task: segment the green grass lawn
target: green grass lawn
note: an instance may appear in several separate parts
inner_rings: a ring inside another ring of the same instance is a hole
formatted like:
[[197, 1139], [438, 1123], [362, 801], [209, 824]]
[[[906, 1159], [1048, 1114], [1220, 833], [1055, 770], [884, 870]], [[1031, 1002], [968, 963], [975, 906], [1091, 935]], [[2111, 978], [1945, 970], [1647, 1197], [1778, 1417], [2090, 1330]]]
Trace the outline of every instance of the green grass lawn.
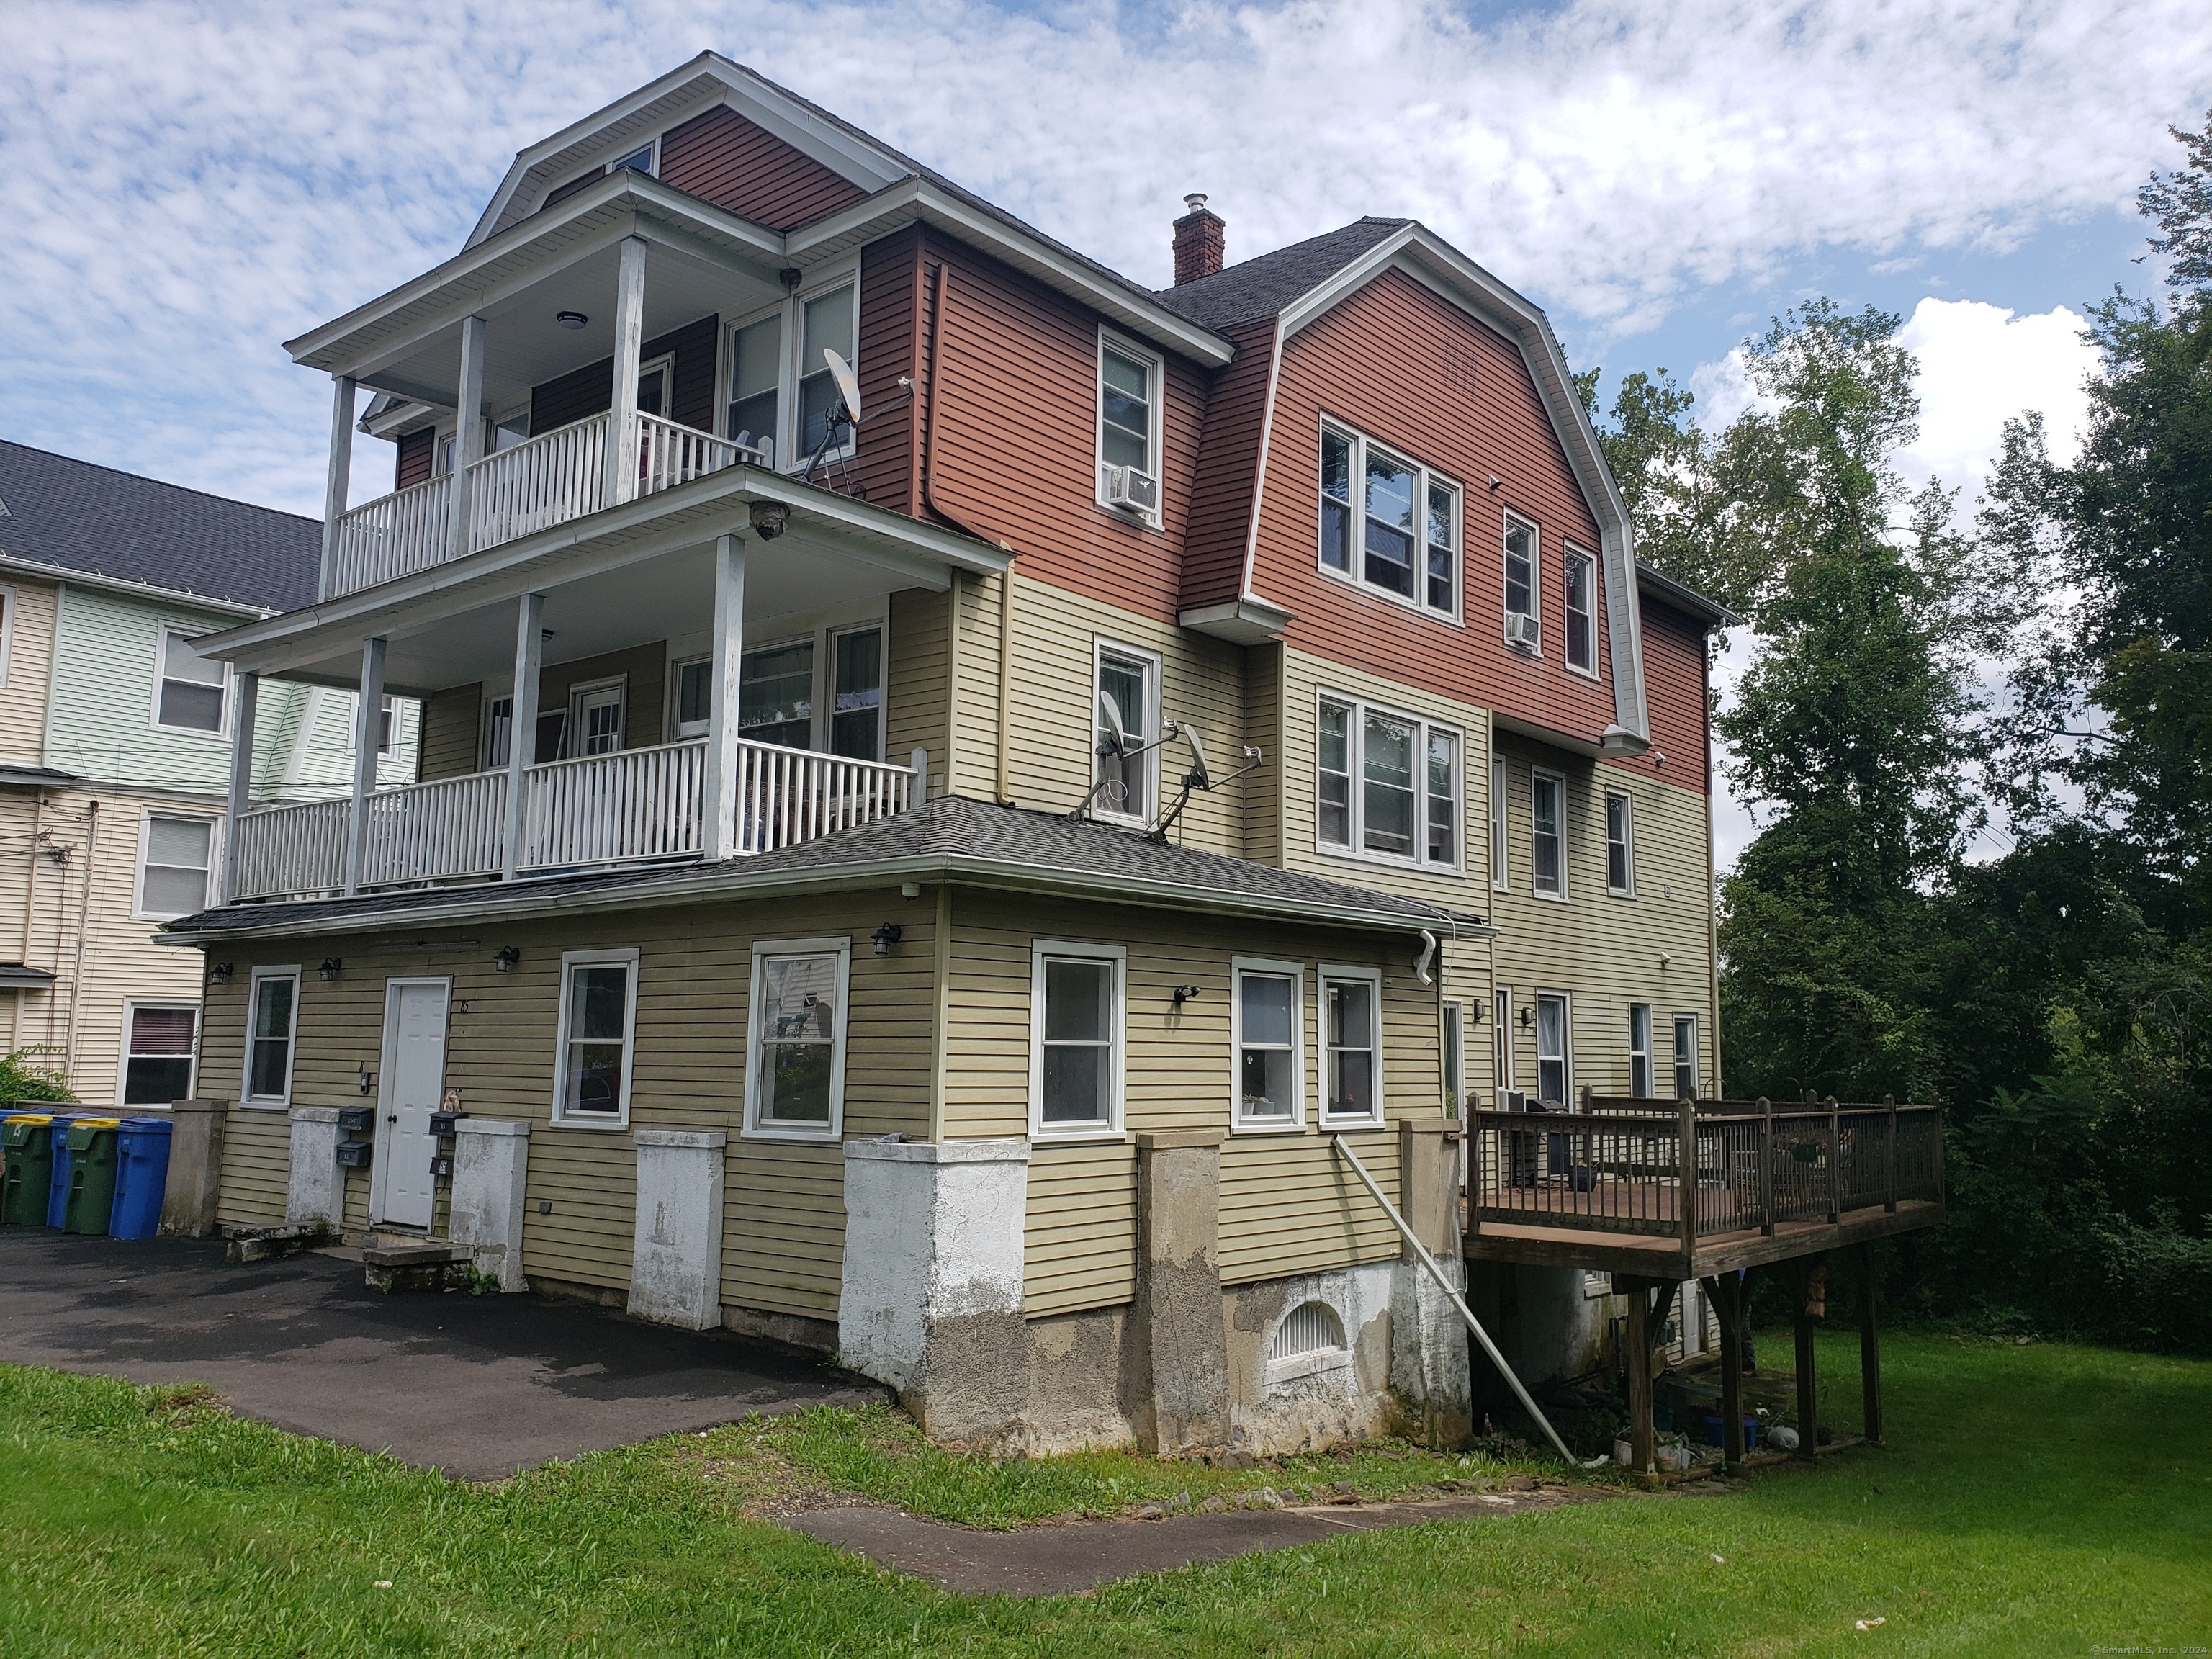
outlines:
[[[747, 1512], [842, 1491], [981, 1526], [1072, 1512], [1111, 1513], [1139, 1500], [1345, 1480], [1375, 1496], [1498, 1468], [1392, 1449], [1238, 1473], [1105, 1455], [1024, 1464], [952, 1458], [925, 1448], [891, 1413], [814, 1413], [596, 1455], [495, 1486], [470, 1486], [233, 1418], [170, 1392], [0, 1366], [0, 1655], [867, 1654], [1231, 1655], [2085, 1653], [2099, 1647], [2203, 1652], [2212, 1641], [2212, 1364], [2073, 1347], [1893, 1334], [1886, 1344], [1891, 1447], [1844, 1453], [1814, 1473], [1764, 1473], [1725, 1498], [1649, 1498], [1383, 1532], [1110, 1586], [1093, 1595], [1028, 1602], [954, 1596], [869, 1567]], [[1821, 1355], [1829, 1377], [1855, 1378], [1855, 1346], [1839, 1335]], [[1845, 1389], [1832, 1403], [1839, 1428], [1856, 1426]]]

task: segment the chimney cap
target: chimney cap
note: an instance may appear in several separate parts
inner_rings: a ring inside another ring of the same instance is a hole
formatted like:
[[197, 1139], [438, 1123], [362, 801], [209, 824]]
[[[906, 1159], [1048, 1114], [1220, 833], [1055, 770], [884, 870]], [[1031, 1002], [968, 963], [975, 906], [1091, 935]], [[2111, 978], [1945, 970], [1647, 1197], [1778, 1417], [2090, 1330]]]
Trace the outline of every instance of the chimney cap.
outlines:
[[1182, 198], [1188, 212], [1195, 213], [1205, 210], [1208, 198], [1206, 194], [1203, 192], [1187, 193]]

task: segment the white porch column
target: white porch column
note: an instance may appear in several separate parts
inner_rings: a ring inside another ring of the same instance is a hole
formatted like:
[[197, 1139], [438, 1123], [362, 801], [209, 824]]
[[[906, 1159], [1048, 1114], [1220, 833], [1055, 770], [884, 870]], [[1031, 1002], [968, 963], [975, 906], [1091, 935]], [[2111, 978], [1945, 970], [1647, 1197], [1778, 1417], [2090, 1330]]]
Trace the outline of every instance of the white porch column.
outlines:
[[368, 846], [370, 816], [369, 797], [376, 792], [378, 776], [380, 716], [387, 641], [374, 636], [363, 642], [358, 704], [355, 723], [355, 770], [346, 860], [346, 891], [349, 896], [358, 890]]
[[240, 817], [251, 805], [258, 679], [257, 672], [240, 672], [235, 676], [232, 737], [233, 747], [224, 826], [221, 901], [228, 904], [235, 896], [237, 884], [237, 827]]
[[350, 464], [356, 410], [357, 383], [352, 376], [333, 376], [334, 392], [332, 422], [326, 478], [325, 513], [318, 591], [319, 601], [331, 598], [338, 521], [349, 506]]
[[523, 854], [527, 823], [527, 773], [534, 757], [543, 639], [541, 623], [544, 595], [534, 592], [524, 594], [519, 603], [507, 762], [507, 820], [502, 851], [502, 878], [511, 881], [516, 878]]
[[468, 552], [470, 541], [471, 466], [483, 456], [483, 395], [485, 319], [474, 314], [462, 319], [453, 476], [449, 488], [448, 559], [459, 558]]
[[744, 543], [736, 535], [724, 535], [716, 543], [713, 666], [704, 788], [702, 838], [708, 860], [726, 860], [738, 853], [738, 793], [735, 772], [738, 755], [739, 691], [743, 639], [745, 568]]
[[612, 424], [606, 451], [608, 471], [604, 503], [610, 507], [630, 499], [636, 491], [638, 463], [636, 425], [637, 382], [641, 362], [643, 306], [647, 244], [635, 235], [621, 242], [617, 279], [612, 395]]

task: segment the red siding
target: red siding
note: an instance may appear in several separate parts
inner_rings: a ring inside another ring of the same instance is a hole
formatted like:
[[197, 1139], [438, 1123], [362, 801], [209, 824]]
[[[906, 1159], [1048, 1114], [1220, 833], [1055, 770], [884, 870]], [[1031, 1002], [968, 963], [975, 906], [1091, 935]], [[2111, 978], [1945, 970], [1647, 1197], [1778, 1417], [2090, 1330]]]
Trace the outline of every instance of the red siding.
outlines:
[[1084, 307], [982, 255], [932, 235], [925, 246], [925, 281], [942, 283], [925, 459], [930, 498], [936, 507], [980, 536], [1015, 547], [1025, 574], [1146, 615], [1172, 622], [1180, 600], [1180, 558], [1208, 391], [1206, 377], [1176, 358], [1168, 358], [1163, 404], [1163, 532], [1146, 528], [1096, 505], [1097, 321]]
[[1653, 745], [1668, 758], [1659, 774], [1671, 785], [1705, 790], [1710, 783], [1707, 636], [1699, 623], [1660, 601], [1646, 599], [1641, 607], [1646, 696]]
[[866, 194], [862, 188], [726, 107], [718, 107], [663, 135], [659, 173], [663, 182], [776, 230], [787, 230], [847, 205]]
[[[1410, 277], [1388, 270], [1286, 342], [1271, 429], [1254, 589], [1297, 613], [1288, 637], [1295, 647], [1593, 741], [1615, 719], [1602, 592], [1597, 618], [1600, 680], [1566, 669], [1558, 644], [1564, 611], [1562, 540], [1597, 553], [1600, 534], [1517, 347]], [[1326, 412], [1459, 481], [1463, 489], [1463, 627], [1437, 621], [1322, 574], [1318, 566], [1319, 422]], [[1545, 655], [1531, 660], [1503, 643], [1503, 513], [1509, 508], [1539, 526]]]
[[426, 428], [398, 438], [396, 445], [394, 489], [404, 489], [428, 480], [432, 475], [434, 453], [434, 432]]
[[1266, 428], [1267, 391], [1273, 362], [1276, 322], [1270, 319], [1230, 333], [1237, 352], [1229, 367], [1217, 374], [1207, 403], [1203, 438], [1198, 458], [1182, 569], [1180, 604], [1185, 608], [1225, 603], [1240, 597], [1253, 500], [1258, 480], [1259, 455]]
[[910, 228], [868, 245], [863, 251], [860, 276], [859, 359], [855, 368], [862, 395], [863, 417], [855, 458], [849, 469], [840, 468], [824, 482], [876, 504], [911, 514], [919, 514], [918, 462], [915, 436], [918, 422], [919, 393], [909, 394], [897, 384], [902, 376], [919, 386], [922, 372], [918, 352], [921, 233]]

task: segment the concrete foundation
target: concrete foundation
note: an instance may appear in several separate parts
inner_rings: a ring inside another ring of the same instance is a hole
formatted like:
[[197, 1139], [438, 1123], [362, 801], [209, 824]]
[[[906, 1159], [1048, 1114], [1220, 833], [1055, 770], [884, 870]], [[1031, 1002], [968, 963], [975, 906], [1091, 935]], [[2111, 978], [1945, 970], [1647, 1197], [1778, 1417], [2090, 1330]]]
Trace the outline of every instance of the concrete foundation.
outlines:
[[1129, 1332], [1131, 1420], [1142, 1449], [1160, 1455], [1223, 1446], [1228, 1442], [1230, 1393], [1218, 1260], [1219, 1131], [1141, 1133], [1138, 1138], [1136, 1296]]
[[635, 1224], [628, 1310], [636, 1316], [693, 1329], [711, 1329], [721, 1324], [720, 1293], [726, 1135], [724, 1132], [639, 1130], [632, 1134], [637, 1157]]
[[212, 1235], [216, 1230], [224, 1133], [229, 1103], [217, 1100], [191, 1100], [174, 1102], [170, 1109], [173, 1127], [167, 1172], [159, 1231], [165, 1235], [199, 1237]]
[[323, 1223], [336, 1231], [343, 1226], [343, 1176], [336, 1158], [340, 1138], [337, 1108], [295, 1107], [289, 1109], [290, 1139], [285, 1220], [293, 1224]]
[[528, 1289], [521, 1262], [530, 1124], [526, 1121], [503, 1121], [466, 1117], [457, 1120], [450, 1202], [449, 1243], [465, 1252], [477, 1274], [498, 1279], [502, 1292], [518, 1292]]

